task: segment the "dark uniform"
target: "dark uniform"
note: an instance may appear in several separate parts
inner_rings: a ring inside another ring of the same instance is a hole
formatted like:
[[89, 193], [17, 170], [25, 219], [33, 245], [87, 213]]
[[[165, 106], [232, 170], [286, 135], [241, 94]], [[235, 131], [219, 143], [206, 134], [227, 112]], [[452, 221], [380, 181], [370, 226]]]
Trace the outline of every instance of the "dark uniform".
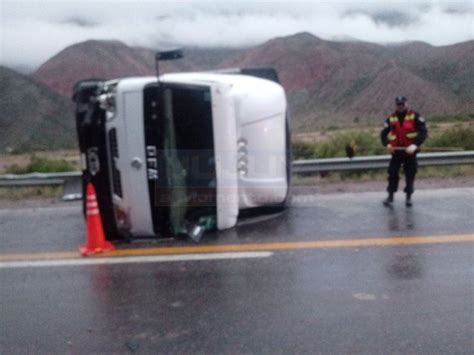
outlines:
[[[388, 185], [387, 190], [390, 196], [383, 202], [387, 205], [393, 203], [393, 195], [398, 189], [400, 168], [403, 164], [406, 181], [405, 193], [407, 194], [406, 206], [411, 206], [411, 196], [414, 191], [414, 182], [417, 171], [417, 163], [416, 152], [420, 146], [427, 138], [427, 130], [424, 118], [419, 113], [407, 109], [405, 105], [407, 99], [403, 97], [397, 97], [396, 101], [398, 109], [389, 117], [385, 121], [384, 127], [380, 135], [383, 146], [390, 146], [394, 149], [388, 170]], [[410, 150], [414, 150], [412, 154], [409, 154]]]

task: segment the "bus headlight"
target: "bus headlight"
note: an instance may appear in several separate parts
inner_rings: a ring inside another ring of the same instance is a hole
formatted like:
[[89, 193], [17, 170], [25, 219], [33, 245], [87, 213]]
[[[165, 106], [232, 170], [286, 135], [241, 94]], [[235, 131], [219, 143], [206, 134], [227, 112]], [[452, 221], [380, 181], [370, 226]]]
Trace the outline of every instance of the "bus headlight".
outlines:
[[99, 104], [102, 109], [106, 110], [108, 114], [108, 118], [112, 118], [114, 116], [116, 109], [116, 101], [115, 94], [111, 93], [105, 93], [107, 94], [103, 94], [98, 97]]
[[247, 146], [247, 140], [244, 138], [240, 138], [237, 143], [238, 145], [238, 149], [242, 148], [246, 148]]
[[238, 157], [237, 164], [237, 169], [240, 176], [246, 176], [248, 171], [247, 167], [248, 163], [248, 159], [247, 140], [244, 138], [240, 138], [237, 143], [237, 149], [238, 147], [237, 153]]
[[118, 227], [122, 229], [129, 229], [130, 227], [130, 223], [128, 213], [119, 207], [118, 206], [114, 206], [115, 216], [117, 224]]
[[246, 166], [243, 166], [238, 168], [238, 172], [240, 176], [246, 176], [248, 171]]

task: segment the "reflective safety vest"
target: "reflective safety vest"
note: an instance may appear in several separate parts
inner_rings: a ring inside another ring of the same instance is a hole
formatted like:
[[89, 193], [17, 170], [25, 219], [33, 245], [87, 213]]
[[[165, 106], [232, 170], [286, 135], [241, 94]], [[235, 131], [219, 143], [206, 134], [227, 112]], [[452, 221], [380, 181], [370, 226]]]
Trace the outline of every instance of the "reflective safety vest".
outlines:
[[390, 144], [395, 147], [406, 147], [414, 143], [417, 136], [417, 132], [415, 122], [415, 113], [408, 110], [402, 124], [397, 116], [396, 112], [392, 114], [389, 118], [390, 132], [387, 137]]

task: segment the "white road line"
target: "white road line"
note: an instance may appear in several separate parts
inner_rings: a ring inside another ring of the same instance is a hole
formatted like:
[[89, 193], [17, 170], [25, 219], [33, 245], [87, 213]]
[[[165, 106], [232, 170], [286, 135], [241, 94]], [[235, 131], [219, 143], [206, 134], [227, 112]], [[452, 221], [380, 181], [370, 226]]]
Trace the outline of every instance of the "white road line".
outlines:
[[47, 267], [70, 266], [98, 265], [109, 264], [151, 263], [186, 261], [223, 260], [233, 259], [262, 258], [271, 257], [274, 252], [264, 251], [256, 252], [228, 252], [224, 253], [194, 254], [166, 255], [136, 256], [98, 258], [98, 257], [71, 259], [43, 260], [21, 261], [10, 261], [0, 262], [0, 269], [25, 268]]

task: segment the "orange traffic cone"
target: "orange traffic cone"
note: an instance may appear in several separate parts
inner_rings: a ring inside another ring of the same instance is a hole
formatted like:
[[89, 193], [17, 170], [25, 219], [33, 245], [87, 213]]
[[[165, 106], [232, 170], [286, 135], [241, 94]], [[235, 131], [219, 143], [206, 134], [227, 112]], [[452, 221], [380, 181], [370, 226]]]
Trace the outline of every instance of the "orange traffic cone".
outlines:
[[105, 239], [104, 232], [95, 190], [93, 184], [88, 182], [86, 192], [86, 219], [87, 227], [86, 244], [80, 247], [80, 251], [83, 256], [114, 250], [115, 249], [114, 245]]

